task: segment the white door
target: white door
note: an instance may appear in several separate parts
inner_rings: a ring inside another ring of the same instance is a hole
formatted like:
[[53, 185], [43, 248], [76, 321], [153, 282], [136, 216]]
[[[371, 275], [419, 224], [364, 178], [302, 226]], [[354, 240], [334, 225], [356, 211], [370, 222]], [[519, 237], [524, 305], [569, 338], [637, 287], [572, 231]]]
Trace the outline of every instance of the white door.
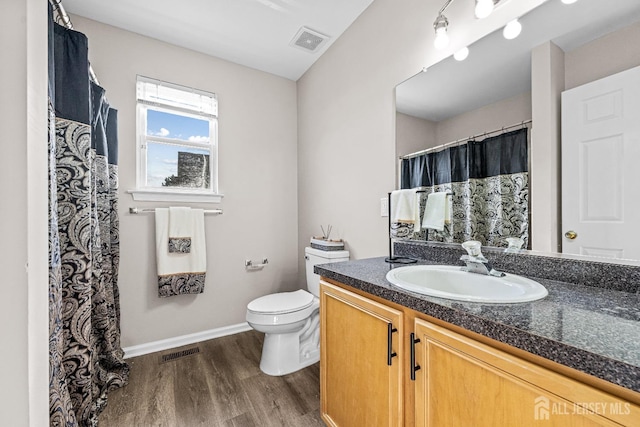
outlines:
[[640, 66], [562, 93], [562, 212], [563, 253], [631, 259], [640, 259]]

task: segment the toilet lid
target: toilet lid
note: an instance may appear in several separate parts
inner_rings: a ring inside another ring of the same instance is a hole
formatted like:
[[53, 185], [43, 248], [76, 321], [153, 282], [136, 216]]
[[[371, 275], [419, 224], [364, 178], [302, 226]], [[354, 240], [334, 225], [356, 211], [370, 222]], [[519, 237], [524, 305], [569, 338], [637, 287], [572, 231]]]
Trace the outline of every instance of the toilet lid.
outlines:
[[248, 310], [257, 313], [280, 314], [302, 310], [312, 305], [313, 301], [313, 295], [307, 291], [301, 290], [297, 291], [278, 293], [267, 295], [256, 299], [250, 302], [247, 307]]

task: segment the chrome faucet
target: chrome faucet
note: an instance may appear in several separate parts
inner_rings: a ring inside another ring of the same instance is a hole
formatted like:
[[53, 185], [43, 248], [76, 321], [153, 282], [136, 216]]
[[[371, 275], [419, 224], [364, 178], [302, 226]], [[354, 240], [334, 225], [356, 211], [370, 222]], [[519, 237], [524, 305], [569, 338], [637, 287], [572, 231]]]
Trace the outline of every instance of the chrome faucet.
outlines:
[[459, 259], [466, 262], [466, 266], [461, 268], [463, 270], [472, 273], [501, 277], [505, 276], [505, 273], [496, 271], [489, 262], [483, 255], [481, 252], [481, 242], [477, 241], [467, 241], [462, 244], [462, 247], [467, 251], [468, 255], [464, 255]]

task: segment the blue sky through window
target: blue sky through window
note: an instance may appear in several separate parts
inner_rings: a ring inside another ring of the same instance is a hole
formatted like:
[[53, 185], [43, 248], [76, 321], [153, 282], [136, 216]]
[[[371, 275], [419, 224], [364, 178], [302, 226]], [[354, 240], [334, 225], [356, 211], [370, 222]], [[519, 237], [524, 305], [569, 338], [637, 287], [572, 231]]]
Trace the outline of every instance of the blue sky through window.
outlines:
[[209, 139], [209, 122], [205, 120], [149, 109], [147, 111], [147, 135], [152, 136], [159, 136], [167, 138], [173, 138], [198, 142], [207, 142]]
[[[196, 142], [209, 142], [209, 121], [155, 110], [147, 109], [147, 135], [186, 140]], [[161, 187], [167, 177], [177, 174], [178, 151], [209, 155], [209, 150], [196, 148], [180, 145], [155, 142], [149, 141], [147, 145], [147, 186], [154, 187]]]

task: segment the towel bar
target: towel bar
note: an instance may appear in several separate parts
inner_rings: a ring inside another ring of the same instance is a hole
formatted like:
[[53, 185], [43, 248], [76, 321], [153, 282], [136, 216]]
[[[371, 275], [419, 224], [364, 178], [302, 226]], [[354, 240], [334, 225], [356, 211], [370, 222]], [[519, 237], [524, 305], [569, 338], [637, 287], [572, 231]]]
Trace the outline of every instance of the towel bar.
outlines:
[[[143, 208], [145, 209], [134, 207], [129, 207], [129, 213], [132, 214], [151, 213], [155, 213], [155, 209], [151, 208]], [[216, 209], [212, 210], [204, 210], [204, 214], [222, 214], [224, 210], [220, 209]]]

